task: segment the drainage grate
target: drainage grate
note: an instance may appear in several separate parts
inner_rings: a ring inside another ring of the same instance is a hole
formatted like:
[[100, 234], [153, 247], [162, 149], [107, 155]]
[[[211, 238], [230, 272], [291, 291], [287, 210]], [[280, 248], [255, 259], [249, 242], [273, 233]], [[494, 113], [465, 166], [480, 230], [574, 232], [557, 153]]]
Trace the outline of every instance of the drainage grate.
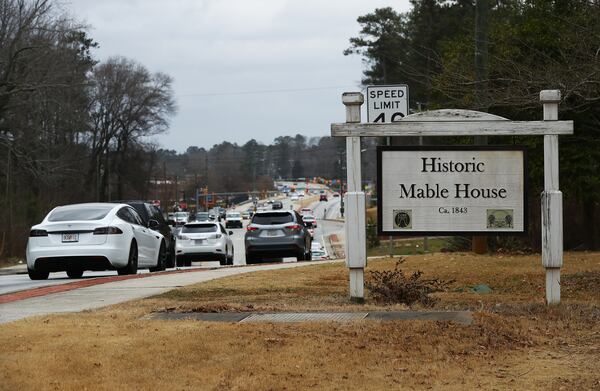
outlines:
[[289, 323], [299, 322], [322, 321], [337, 321], [341, 322], [348, 321], [354, 321], [364, 319], [368, 313], [270, 313], [268, 314], [252, 314], [239, 322], [241, 323], [258, 322], [276, 322]]

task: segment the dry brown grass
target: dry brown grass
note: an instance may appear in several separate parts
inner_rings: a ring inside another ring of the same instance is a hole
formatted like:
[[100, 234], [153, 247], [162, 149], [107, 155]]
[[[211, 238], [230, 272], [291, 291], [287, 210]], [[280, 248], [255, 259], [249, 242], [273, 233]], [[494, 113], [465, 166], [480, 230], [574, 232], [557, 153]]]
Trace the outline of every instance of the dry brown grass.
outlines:
[[[440, 294], [438, 308], [477, 308], [474, 325], [468, 326], [420, 321], [286, 324], [229, 324], [193, 321], [150, 321], [142, 317], [155, 310], [274, 310], [278, 311], [391, 309], [377, 305], [368, 298], [365, 306], [349, 304], [346, 297], [347, 273], [341, 263], [236, 276], [177, 290], [157, 297], [84, 313], [33, 318], [0, 326], [0, 389], [206, 389], [210, 390], [387, 389], [529, 389], [584, 390], [600, 388], [600, 291], [600, 253], [571, 253], [566, 255], [563, 284], [563, 305], [551, 308], [543, 305], [543, 273], [539, 256], [476, 256], [465, 254], [407, 256], [406, 268], [423, 270], [426, 276], [457, 280], [455, 291]], [[492, 294], [480, 295], [460, 289], [484, 282], [493, 288]], [[393, 260], [370, 262], [370, 270], [392, 268]]]

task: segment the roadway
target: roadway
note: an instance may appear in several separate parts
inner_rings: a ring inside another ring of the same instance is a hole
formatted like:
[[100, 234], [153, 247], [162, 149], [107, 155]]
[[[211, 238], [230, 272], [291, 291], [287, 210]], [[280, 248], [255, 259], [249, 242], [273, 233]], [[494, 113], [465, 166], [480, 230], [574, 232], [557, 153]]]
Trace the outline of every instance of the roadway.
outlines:
[[[30, 280], [27, 274], [17, 274], [0, 276], [0, 295], [8, 293], [49, 286], [64, 284], [79, 280], [90, 279], [117, 275], [116, 271], [104, 271], [98, 272], [86, 271], [81, 279], [71, 279], [63, 272], [55, 273], [51, 273], [47, 280], [35, 281]], [[329, 219], [339, 216], [339, 208], [340, 202], [339, 198], [330, 197], [328, 202], [316, 202], [310, 206], [312, 208], [317, 219], [317, 227], [315, 230], [314, 240], [327, 244], [326, 237], [334, 233], [341, 233], [343, 230], [343, 222], [328, 220], [323, 220], [325, 209]], [[227, 229], [233, 232], [232, 239], [234, 246], [234, 265], [246, 265], [244, 246], [244, 237], [245, 231], [248, 221], [244, 221], [244, 228], [240, 229]], [[175, 269], [205, 268], [216, 268], [220, 267], [219, 262], [194, 262], [192, 267], [180, 267]], [[292, 203], [288, 198], [281, 199], [285, 210], [298, 205]], [[296, 258], [284, 258], [282, 262], [287, 263], [296, 262]], [[242, 210], [246, 209], [251, 205], [247, 204], [237, 209]], [[147, 269], [140, 269], [138, 273], [149, 273]], [[265, 207], [270, 209], [270, 204], [266, 204]], [[329, 254], [331, 254], [331, 249], [327, 248]]]

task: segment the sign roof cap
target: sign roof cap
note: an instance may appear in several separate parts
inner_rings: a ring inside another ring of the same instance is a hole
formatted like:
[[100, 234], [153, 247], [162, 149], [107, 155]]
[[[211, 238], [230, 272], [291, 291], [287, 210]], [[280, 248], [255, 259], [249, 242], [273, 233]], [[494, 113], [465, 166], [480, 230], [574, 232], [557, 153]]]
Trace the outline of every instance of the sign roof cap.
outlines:
[[545, 103], [560, 102], [561, 98], [561, 91], [559, 90], [544, 90], [540, 91], [540, 102]]
[[342, 95], [342, 102], [346, 105], [362, 105], [364, 102], [364, 95], [360, 92], [344, 92]]

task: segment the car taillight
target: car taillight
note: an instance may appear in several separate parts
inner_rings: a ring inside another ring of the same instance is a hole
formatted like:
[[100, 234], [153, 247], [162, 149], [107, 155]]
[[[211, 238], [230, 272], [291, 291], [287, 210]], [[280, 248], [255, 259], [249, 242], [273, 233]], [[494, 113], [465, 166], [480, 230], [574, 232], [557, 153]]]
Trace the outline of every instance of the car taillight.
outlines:
[[182, 240], [189, 240], [190, 238], [188, 236], [182, 235], [177, 235], [177, 239]]
[[48, 234], [46, 230], [36, 229], [30, 231], [30, 237], [43, 237], [48, 236]]
[[213, 239], [220, 239], [222, 236], [222, 234], [215, 234], [210, 237]]
[[255, 231], [259, 229], [256, 227], [251, 226], [247, 226], [246, 230], [249, 231]]
[[291, 230], [293, 231], [297, 231], [301, 230], [302, 227], [299, 225], [298, 224], [294, 224], [294, 225], [287, 226], [286, 228]]
[[96, 228], [93, 232], [94, 235], [98, 235], [115, 234], [122, 234], [123, 232], [122, 230], [117, 227], [112, 227], [108, 226], [110, 227], [102, 227]]

